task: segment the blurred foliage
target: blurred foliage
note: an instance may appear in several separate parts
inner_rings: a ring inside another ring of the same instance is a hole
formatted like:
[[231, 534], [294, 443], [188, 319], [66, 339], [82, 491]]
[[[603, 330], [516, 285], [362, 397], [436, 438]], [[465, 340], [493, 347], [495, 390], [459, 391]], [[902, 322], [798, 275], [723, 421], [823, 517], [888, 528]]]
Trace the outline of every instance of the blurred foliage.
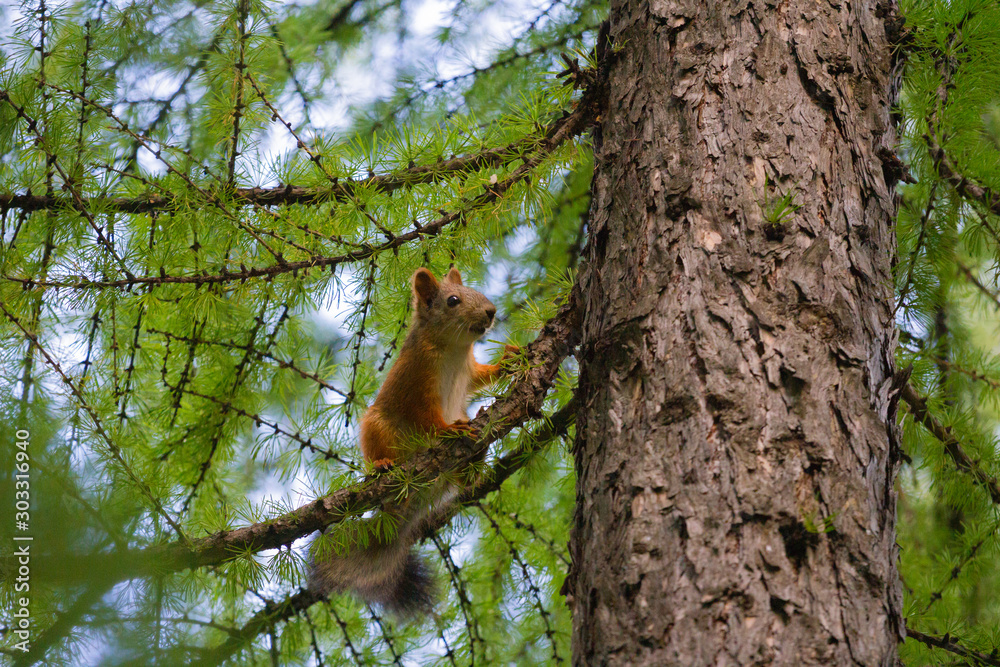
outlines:
[[[949, 641], [995, 660], [1000, 642], [1000, 553], [997, 542], [1000, 514], [991, 490], [1000, 472], [996, 433], [1000, 422], [1000, 293], [997, 288], [997, 269], [1000, 258], [1000, 211], [991, 192], [1000, 186], [1000, 154], [996, 136], [1000, 81], [1000, 5], [976, 0], [953, 2], [901, 2], [906, 24], [900, 49], [905, 61], [900, 106], [900, 151], [914, 182], [899, 186], [897, 289], [900, 368], [912, 366], [910, 383], [917, 398], [926, 400], [926, 417], [920, 405], [900, 404], [906, 461], [901, 471], [898, 531], [907, 627], [929, 635], [947, 636]], [[901, 651], [905, 664], [982, 664], [974, 659], [908, 639]], [[948, 436], [943, 443], [927, 427], [939, 425]], [[964, 451], [972, 467], [956, 463]]]

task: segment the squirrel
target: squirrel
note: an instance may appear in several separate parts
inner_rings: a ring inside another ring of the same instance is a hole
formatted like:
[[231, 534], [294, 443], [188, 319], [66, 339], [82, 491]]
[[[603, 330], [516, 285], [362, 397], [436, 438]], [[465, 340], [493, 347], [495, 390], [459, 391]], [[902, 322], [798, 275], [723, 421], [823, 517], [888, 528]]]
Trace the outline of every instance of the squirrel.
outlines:
[[[472, 346], [492, 326], [497, 308], [481, 293], [463, 285], [460, 273], [454, 266], [440, 282], [427, 268], [419, 268], [411, 278], [413, 317], [408, 334], [373, 404], [368, 409], [360, 422], [360, 447], [365, 458], [377, 470], [386, 470], [408, 455], [408, 445], [416, 439], [453, 432], [475, 435], [466, 419], [469, 394], [500, 377], [502, 365], [477, 363]], [[308, 587], [320, 595], [350, 590], [369, 603], [375, 603], [402, 618], [420, 611], [429, 611], [434, 601], [434, 583], [426, 563], [411, 548], [421, 535], [423, 524], [435, 504], [453, 491], [438, 486], [430, 498], [422, 497], [384, 506], [383, 510], [394, 514], [399, 523], [391, 542], [372, 536], [367, 546], [312, 563]], [[520, 349], [508, 344], [504, 359]]]

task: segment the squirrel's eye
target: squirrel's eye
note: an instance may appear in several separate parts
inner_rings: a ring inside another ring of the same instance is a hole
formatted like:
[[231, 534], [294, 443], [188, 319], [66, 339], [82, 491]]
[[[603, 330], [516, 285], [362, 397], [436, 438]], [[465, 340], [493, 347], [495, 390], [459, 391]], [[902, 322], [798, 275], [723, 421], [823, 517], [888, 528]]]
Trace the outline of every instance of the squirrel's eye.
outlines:
[[452, 295], [447, 300], [447, 305], [451, 307], [457, 306], [461, 301], [458, 296]]

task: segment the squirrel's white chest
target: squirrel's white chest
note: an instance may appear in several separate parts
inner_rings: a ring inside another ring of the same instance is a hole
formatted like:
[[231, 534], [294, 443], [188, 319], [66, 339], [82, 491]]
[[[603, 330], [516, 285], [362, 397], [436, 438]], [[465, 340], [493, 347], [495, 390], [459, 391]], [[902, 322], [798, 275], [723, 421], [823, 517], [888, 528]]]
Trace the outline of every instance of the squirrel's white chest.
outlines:
[[439, 380], [439, 391], [443, 419], [448, 423], [452, 423], [460, 419], [467, 419], [468, 394], [471, 381], [471, 372], [468, 353], [466, 352], [460, 355], [447, 355], [442, 359]]

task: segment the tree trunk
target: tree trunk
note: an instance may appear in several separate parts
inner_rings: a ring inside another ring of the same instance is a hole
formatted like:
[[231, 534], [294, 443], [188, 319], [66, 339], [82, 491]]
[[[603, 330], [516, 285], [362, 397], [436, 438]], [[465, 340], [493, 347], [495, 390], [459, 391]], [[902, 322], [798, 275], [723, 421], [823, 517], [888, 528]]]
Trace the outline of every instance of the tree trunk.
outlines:
[[893, 195], [878, 154], [895, 146], [889, 106], [890, 48], [875, 2], [792, 0], [786, 3], [736, 0], [613, 0], [610, 21], [608, 104], [595, 142], [596, 166], [589, 246], [580, 279], [585, 310], [576, 450], [577, 512], [572, 542], [573, 570], [567, 587], [574, 607], [573, 647], [575, 664], [722, 665], [893, 665], [902, 630], [895, 530], [897, 443], [894, 421]]

